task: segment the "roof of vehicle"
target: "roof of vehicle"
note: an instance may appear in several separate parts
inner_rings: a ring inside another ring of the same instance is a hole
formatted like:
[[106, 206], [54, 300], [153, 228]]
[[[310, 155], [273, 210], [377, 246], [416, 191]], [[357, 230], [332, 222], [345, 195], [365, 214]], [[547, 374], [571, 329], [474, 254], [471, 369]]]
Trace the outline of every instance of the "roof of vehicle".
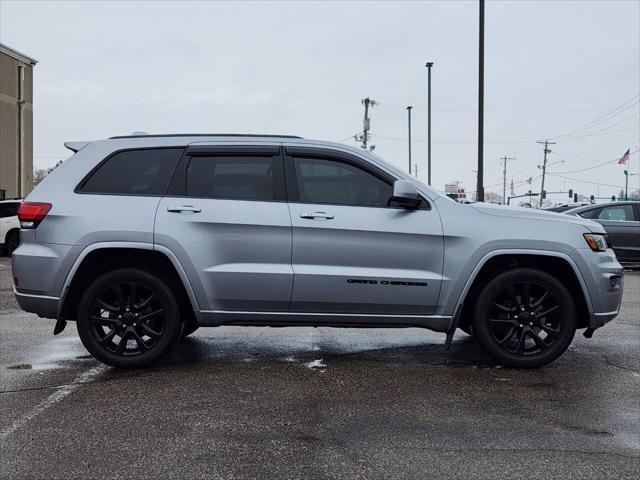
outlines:
[[116, 136], [109, 137], [109, 139], [145, 138], [162, 137], [245, 137], [254, 138], [258, 137], [273, 138], [287, 138], [302, 139], [303, 137], [291, 135], [261, 134], [253, 134], [217, 133], [205, 134], [201, 133], [189, 134], [185, 133], [167, 134], [147, 134], [145, 133], [141, 134], [135, 133], [130, 135]]
[[633, 201], [621, 201], [611, 202], [599, 204], [594, 204], [570, 209], [561, 213], [567, 214], [571, 214], [571, 215], [598, 208], [608, 207], [609, 206], [632, 205], [640, 205], [640, 201]]

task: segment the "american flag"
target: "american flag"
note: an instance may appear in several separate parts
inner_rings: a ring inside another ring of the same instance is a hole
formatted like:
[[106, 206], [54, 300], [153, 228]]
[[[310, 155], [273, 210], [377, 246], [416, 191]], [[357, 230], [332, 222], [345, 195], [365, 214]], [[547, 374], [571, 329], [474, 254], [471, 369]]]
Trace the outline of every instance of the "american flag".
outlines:
[[623, 164], [623, 165], [627, 163], [629, 159], [630, 155], [630, 147], [620, 159], [619, 158], [618, 164]]
[[532, 177], [530, 177], [525, 181], [529, 184], [533, 183], [532, 182]]

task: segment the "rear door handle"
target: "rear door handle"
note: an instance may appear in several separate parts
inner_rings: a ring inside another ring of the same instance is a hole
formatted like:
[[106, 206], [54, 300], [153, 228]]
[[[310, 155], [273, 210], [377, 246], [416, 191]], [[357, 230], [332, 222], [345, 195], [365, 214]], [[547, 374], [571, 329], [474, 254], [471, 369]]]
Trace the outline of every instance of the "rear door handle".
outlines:
[[169, 212], [178, 213], [197, 213], [202, 212], [200, 208], [189, 205], [184, 205], [180, 206], [171, 206], [167, 207], [167, 211]]
[[308, 212], [306, 213], [301, 213], [300, 218], [307, 219], [321, 219], [326, 220], [333, 219], [334, 215], [323, 212]]

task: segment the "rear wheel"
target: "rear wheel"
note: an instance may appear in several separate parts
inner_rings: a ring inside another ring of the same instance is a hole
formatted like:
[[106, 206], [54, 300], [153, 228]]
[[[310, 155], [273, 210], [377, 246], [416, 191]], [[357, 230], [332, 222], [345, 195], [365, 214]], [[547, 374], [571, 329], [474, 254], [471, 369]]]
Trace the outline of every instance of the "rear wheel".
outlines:
[[8, 255], [11, 255], [13, 251], [17, 249], [20, 243], [19, 231], [14, 231], [9, 232], [6, 236], [5, 243], [5, 248]]
[[525, 368], [540, 367], [553, 361], [565, 352], [573, 339], [577, 326], [575, 305], [569, 292], [556, 278], [542, 271], [524, 268], [506, 271], [489, 281], [483, 289], [475, 306], [473, 325], [473, 333], [483, 350], [495, 359], [511, 367]]
[[86, 349], [96, 358], [104, 363], [116, 367], [142, 367], [157, 361], [167, 354], [178, 340], [181, 328], [178, 304], [173, 294], [165, 282], [155, 275], [146, 271], [132, 268], [125, 268], [112, 271], [101, 276], [92, 283], [84, 293], [79, 304], [77, 320], [78, 333]]

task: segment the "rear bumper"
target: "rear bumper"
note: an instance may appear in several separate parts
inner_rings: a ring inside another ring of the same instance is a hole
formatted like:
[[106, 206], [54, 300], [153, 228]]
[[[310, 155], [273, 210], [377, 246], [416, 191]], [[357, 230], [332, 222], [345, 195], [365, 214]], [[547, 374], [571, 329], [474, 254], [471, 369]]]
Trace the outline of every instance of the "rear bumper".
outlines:
[[14, 293], [17, 301], [21, 309], [27, 312], [36, 314], [41, 317], [56, 319], [58, 316], [59, 297], [21, 293], [14, 287]]

